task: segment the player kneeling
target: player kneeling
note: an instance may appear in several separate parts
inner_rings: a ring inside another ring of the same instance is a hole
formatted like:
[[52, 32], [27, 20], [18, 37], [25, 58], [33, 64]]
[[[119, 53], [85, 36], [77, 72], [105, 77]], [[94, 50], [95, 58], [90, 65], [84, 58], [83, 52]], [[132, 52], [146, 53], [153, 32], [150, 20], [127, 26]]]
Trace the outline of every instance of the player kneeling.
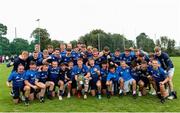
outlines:
[[101, 100], [101, 88], [100, 73], [100, 68], [97, 64], [96, 66], [95, 63], [94, 59], [91, 58], [88, 60], [89, 66], [90, 64], [89, 71], [92, 79], [90, 80], [91, 94], [93, 96], [95, 96], [96, 94], [96, 89], [98, 91], [97, 96], [99, 100], [100, 98]]
[[119, 93], [121, 96], [124, 92], [124, 95], [126, 95], [126, 93], [130, 91], [129, 85], [132, 85], [132, 90], [133, 90], [132, 94], [135, 99], [136, 97], [136, 82], [132, 77], [130, 72], [131, 72], [130, 68], [129, 68], [125, 62], [126, 61], [122, 61], [121, 64], [121, 68], [119, 72], [120, 76], [120, 89]]
[[84, 99], [87, 99], [87, 94], [89, 87], [90, 73], [88, 72], [88, 68], [87, 66], [83, 64], [83, 59], [79, 58], [77, 61], [77, 63], [78, 65], [73, 67], [72, 72], [72, 77], [73, 75], [77, 83], [77, 88], [78, 98], [82, 97], [81, 96], [81, 93], [85, 94], [84, 95]]
[[[24, 87], [24, 74], [25, 74], [24, 70], [24, 66], [20, 64], [21, 65], [18, 65], [17, 71], [13, 71], [10, 75], [7, 82], [7, 86], [11, 88], [12, 88], [13, 94], [14, 94], [13, 96], [13, 100], [15, 104], [19, 103], [21, 99], [20, 100], [20, 96], [21, 92], [23, 96], [24, 94], [25, 89], [26, 91], [26, 87]], [[28, 95], [25, 94], [25, 97], [28, 98]]]
[[44, 64], [39, 68], [37, 78], [39, 83], [44, 84], [46, 86], [47, 96], [51, 101], [52, 99], [52, 94], [54, 87], [54, 83], [50, 81], [47, 81], [48, 77], [48, 64], [46, 63]]
[[169, 81], [169, 77], [168, 77], [166, 72], [161, 68], [157, 60], [153, 60], [152, 63], [152, 68], [150, 69], [150, 73], [151, 77], [155, 80], [155, 85], [153, 85], [154, 89], [155, 89], [158, 96], [161, 100], [161, 103], [164, 103], [165, 102], [165, 98], [169, 96], [169, 95], [165, 88], [165, 84]]
[[[53, 98], [54, 96], [55, 98], [55, 94], [57, 93], [55, 93], [56, 87], [57, 85], [58, 87], [59, 88], [61, 84], [60, 85], [59, 79], [60, 67], [58, 67], [58, 62], [56, 61], [52, 61], [51, 66], [48, 67], [48, 81], [54, 83], [54, 87], [51, 93]], [[62, 98], [61, 94], [63, 93], [62, 90], [59, 89], [59, 93], [58, 96], [61, 101], [61, 96]]]
[[[26, 71], [25, 76], [25, 82], [24, 80], [25, 84], [25, 88], [26, 86], [25, 91], [25, 95], [29, 95], [29, 98], [26, 98], [26, 103], [29, 103], [29, 100], [34, 100], [35, 97], [34, 97], [36, 93], [37, 98], [41, 101], [39, 102], [44, 102], [44, 96], [46, 87], [45, 84], [42, 83], [37, 81], [37, 80], [36, 76], [38, 75], [38, 71], [36, 69], [36, 63], [33, 61], [31, 61], [29, 67], [30, 69]], [[39, 90], [41, 91], [38, 91]]]
[[59, 74], [60, 79], [59, 82], [60, 86], [60, 90], [59, 94], [60, 92], [59, 100], [62, 100], [63, 93], [65, 89], [66, 86], [68, 90], [67, 98], [70, 98], [71, 94], [70, 96], [71, 86], [72, 81], [70, 79], [70, 72], [66, 65], [67, 64], [61, 63], [60, 72], [60, 76]]
[[114, 65], [109, 67], [109, 72], [107, 76], [107, 82], [106, 80], [107, 90], [107, 98], [110, 98], [111, 93], [113, 96], [113, 85], [117, 83], [119, 78], [119, 74], [117, 73]]
[[150, 75], [149, 72], [149, 68], [146, 61], [143, 61], [141, 65], [140, 65], [135, 68], [135, 72], [136, 72], [138, 76], [136, 81], [139, 86], [139, 94], [137, 95], [142, 96], [143, 94], [143, 96], [147, 94], [147, 91], [146, 90], [148, 86], [149, 82], [148, 76]]

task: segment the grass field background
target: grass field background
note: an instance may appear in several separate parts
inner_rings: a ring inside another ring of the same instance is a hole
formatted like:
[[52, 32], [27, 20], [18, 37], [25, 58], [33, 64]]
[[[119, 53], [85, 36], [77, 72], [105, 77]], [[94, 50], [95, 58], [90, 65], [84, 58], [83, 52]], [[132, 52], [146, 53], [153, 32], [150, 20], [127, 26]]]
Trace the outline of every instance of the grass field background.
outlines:
[[175, 67], [174, 84], [175, 90], [177, 91], [178, 95], [178, 99], [174, 100], [168, 100], [163, 104], [160, 103], [159, 99], [157, 99], [157, 97], [149, 95], [142, 97], [138, 97], [137, 99], [133, 99], [129, 94], [129, 96], [121, 97], [115, 96], [110, 99], [107, 99], [105, 95], [102, 99], [103, 100], [98, 100], [97, 98], [89, 96], [87, 100], [79, 99], [77, 97], [73, 97], [69, 99], [65, 98], [61, 101], [57, 99], [51, 100], [46, 99], [46, 103], [41, 103], [37, 100], [30, 102], [30, 106], [26, 106], [22, 103], [16, 105], [12, 102], [12, 98], [9, 94], [10, 90], [6, 85], [6, 81], [10, 73], [11, 69], [12, 68], [6, 68], [5, 64], [0, 64], [0, 112], [32, 112], [30, 111], [39, 112], [49, 112], [47, 111], [56, 112], [120, 112], [124, 111], [129, 112], [164, 112], [162, 111], [175, 112], [180, 111], [180, 94], [179, 96], [180, 90], [180, 57], [174, 57], [172, 59], [174, 63]]

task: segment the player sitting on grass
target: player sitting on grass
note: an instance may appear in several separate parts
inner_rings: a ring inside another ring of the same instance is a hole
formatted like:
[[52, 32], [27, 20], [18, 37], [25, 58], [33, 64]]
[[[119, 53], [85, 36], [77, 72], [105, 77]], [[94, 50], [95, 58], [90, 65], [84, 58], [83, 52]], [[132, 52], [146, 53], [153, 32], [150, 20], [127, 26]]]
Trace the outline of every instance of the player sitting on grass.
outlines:
[[165, 98], [169, 96], [168, 92], [165, 90], [165, 85], [169, 80], [169, 78], [167, 74], [164, 70], [165, 69], [161, 68], [157, 60], [153, 60], [152, 63], [152, 68], [150, 70], [150, 74], [155, 81], [154, 89], [156, 90], [158, 96], [161, 100], [162, 104], [163, 103], [165, 102]]
[[97, 94], [98, 99], [101, 99], [101, 82], [99, 78], [100, 74], [100, 68], [97, 64], [96, 66], [95, 63], [94, 59], [90, 58], [88, 61], [89, 65], [90, 65], [89, 70], [90, 73], [92, 78], [90, 81], [91, 93], [92, 96], [95, 96], [96, 95], [96, 91], [97, 89]]
[[[13, 94], [14, 94], [13, 96], [13, 100], [15, 104], [19, 103], [20, 101], [20, 93], [24, 94], [24, 89], [25, 91], [27, 87], [24, 87], [24, 77], [25, 73], [24, 70], [24, 66], [20, 64], [19, 64], [17, 68], [17, 71], [13, 71], [10, 75], [7, 82], [7, 86], [11, 88], [12, 88]], [[28, 95], [25, 94], [26, 98], [28, 98]]]
[[121, 68], [119, 72], [120, 78], [120, 90], [119, 94], [122, 95], [124, 93], [125, 96], [126, 94], [126, 93], [130, 91], [129, 86], [130, 85], [132, 85], [132, 88], [133, 92], [132, 93], [133, 97], [136, 97], [136, 81], [132, 78], [131, 73], [131, 71], [129, 67], [124, 60], [123, 62], [122, 60], [121, 64]]
[[47, 81], [48, 77], [48, 64], [46, 63], [44, 64], [39, 68], [37, 77], [38, 81], [39, 82], [43, 84], [45, 84], [47, 91], [47, 96], [51, 101], [52, 97], [52, 93], [54, 88], [54, 83], [51, 81]]
[[[39, 97], [40, 102], [44, 102], [44, 96], [46, 87], [45, 86], [43, 83], [38, 82], [37, 77], [38, 71], [37, 73], [36, 67], [37, 69], [36, 63], [33, 61], [31, 61], [29, 66], [30, 68], [30, 69], [26, 71], [25, 75], [24, 79], [25, 77], [25, 82], [24, 80], [26, 87], [30, 87], [26, 89], [28, 90], [24, 90], [27, 91], [24, 93], [29, 93], [29, 100], [34, 100], [34, 95], [36, 94], [38, 95], [36, 95], [38, 99]], [[40, 92], [36, 92], [39, 88]]]

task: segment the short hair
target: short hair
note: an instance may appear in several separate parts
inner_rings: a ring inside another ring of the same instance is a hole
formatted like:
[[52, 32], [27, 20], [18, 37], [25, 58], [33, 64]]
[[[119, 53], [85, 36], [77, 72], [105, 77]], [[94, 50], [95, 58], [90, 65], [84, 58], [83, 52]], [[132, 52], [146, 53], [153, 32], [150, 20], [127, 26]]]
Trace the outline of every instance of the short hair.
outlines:
[[49, 49], [53, 49], [53, 46], [52, 45], [48, 45], [47, 48]]
[[46, 50], [43, 50], [44, 55], [45, 54], [48, 54], [48, 50], [44, 49]]
[[43, 62], [43, 66], [46, 65], [44, 66], [49, 66], [49, 63], [45, 62], [44, 64]]
[[95, 60], [93, 58], [89, 58], [88, 61]]
[[60, 51], [60, 48], [56, 48], [54, 49]]
[[118, 48], [114, 51], [116, 52], [120, 52], [120, 49]]
[[30, 61], [30, 65], [36, 65], [36, 62], [34, 61]]
[[109, 47], [107, 46], [105, 46], [103, 50], [107, 52], [108, 50], [109, 52]]
[[114, 65], [110, 65], [109, 68], [110, 69], [112, 69], [116, 67]]
[[33, 54], [38, 53], [38, 51], [34, 51]]
[[97, 48], [93, 48], [93, 52], [98, 52], [98, 49]]
[[128, 52], [132, 51], [128, 48], [125, 48], [126, 53], [127, 52]]
[[83, 59], [82, 58], [78, 58], [77, 61], [83, 61]]
[[73, 50], [70, 48], [66, 48], [66, 51], [71, 52]]
[[28, 56], [29, 55], [28, 51], [24, 51], [23, 50], [22, 55], [27, 55]]
[[155, 52], [157, 52], [161, 51], [161, 48], [158, 46], [157, 45], [154, 49]]
[[107, 61], [105, 59], [104, 62], [103, 60], [101, 64], [107, 64]]

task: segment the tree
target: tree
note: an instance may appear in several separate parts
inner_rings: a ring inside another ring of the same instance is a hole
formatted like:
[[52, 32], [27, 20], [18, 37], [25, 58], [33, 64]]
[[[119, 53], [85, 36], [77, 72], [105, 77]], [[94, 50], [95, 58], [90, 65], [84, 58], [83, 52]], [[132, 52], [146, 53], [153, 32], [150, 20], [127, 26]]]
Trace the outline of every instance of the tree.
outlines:
[[2, 36], [7, 34], [7, 26], [4, 25], [0, 23], [0, 55], [10, 55], [9, 48], [9, 41], [6, 37]]
[[7, 33], [7, 26], [3, 25], [4, 24], [0, 23], [0, 36], [8, 34]]
[[46, 29], [39, 28], [35, 28], [37, 29], [33, 30], [32, 34], [31, 32], [31, 37], [34, 37], [35, 40], [34, 41], [37, 45], [40, 41], [41, 49], [41, 50], [45, 49], [47, 46], [47, 45], [51, 43], [51, 39], [50, 38], [49, 39], [50, 35], [47, 31]]
[[51, 46], [52, 44], [54, 48], [59, 48], [60, 47], [60, 43], [63, 43], [63, 41], [56, 40], [52, 40], [51, 42]]
[[171, 39], [168, 39], [167, 50], [168, 54], [173, 55], [175, 55], [175, 40]]
[[154, 41], [150, 38], [149, 37], [149, 36], [144, 33], [139, 33], [141, 34], [136, 37], [137, 48], [139, 48], [143, 49], [143, 50], [148, 52], [152, 52], [155, 46]]
[[15, 54], [19, 55], [22, 51], [27, 50], [25, 51], [29, 51], [29, 44], [27, 40], [20, 38], [15, 38], [10, 44], [10, 50], [11, 54]]
[[77, 46], [77, 41], [76, 40], [73, 40], [69, 42], [71, 43], [73, 48]]
[[160, 39], [161, 44], [161, 48], [164, 50], [166, 50], [168, 45], [168, 37], [166, 36], [161, 36]]
[[5, 37], [0, 36], [0, 55], [10, 55], [9, 48], [9, 44], [10, 44], [8, 39]]

